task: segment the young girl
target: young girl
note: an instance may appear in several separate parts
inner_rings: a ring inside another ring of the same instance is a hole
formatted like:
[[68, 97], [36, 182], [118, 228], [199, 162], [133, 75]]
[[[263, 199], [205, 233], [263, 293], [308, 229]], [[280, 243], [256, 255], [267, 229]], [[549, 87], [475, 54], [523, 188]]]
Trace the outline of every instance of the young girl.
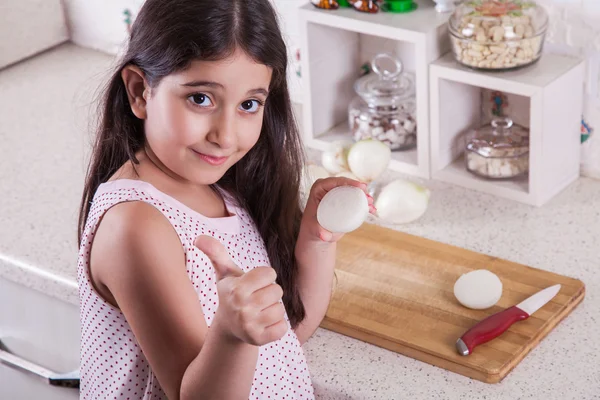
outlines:
[[81, 398], [86, 399], [312, 399], [313, 391], [301, 345], [314, 333], [325, 313], [331, 292], [337, 236], [322, 229], [316, 221], [316, 209], [321, 198], [335, 186], [352, 185], [365, 189], [364, 183], [333, 177], [314, 184], [303, 215], [299, 208], [299, 185], [303, 156], [286, 83], [287, 54], [270, 0], [147, 0], [133, 24], [128, 50], [108, 85], [102, 106], [101, 120], [82, 199], [79, 232], [80, 246], [78, 276], [80, 292], [82, 329], [81, 358]]

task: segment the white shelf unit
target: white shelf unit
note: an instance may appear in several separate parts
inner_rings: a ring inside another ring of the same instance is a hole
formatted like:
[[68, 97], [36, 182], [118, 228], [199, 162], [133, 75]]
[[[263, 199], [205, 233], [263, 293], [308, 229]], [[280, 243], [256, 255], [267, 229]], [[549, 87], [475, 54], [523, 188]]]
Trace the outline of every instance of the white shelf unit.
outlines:
[[329, 143], [340, 138], [351, 138], [348, 122], [348, 105], [356, 95], [353, 88], [354, 83], [360, 76], [360, 65], [370, 61], [378, 53], [384, 51], [394, 54], [402, 61], [405, 71], [414, 73], [416, 80], [417, 130], [417, 148], [410, 151], [393, 151], [389, 169], [424, 178], [430, 178], [429, 137], [429, 64], [450, 49], [447, 31], [448, 14], [437, 13], [434, 8], [435, 2], [428, 0], [417, 0], [418, 9], [410, 13], [400, 14], [381, 12], [374, 14], [362, 13], [349, 8], [334, 10], [321, 10], [308, 3], [299, 9], [299, 21], [303, 98], [303, 120], [304, 142], [307, 147], [325, 151]]
[[[580, 132], [584, 82], [584, 62], [579, 59], [546, 53], [536, 64], [517, 70], [501, 72], [479, 72], [460, 66], [454, 59], [452, 53], [448, 53], [430, 65], [431, 107], [431, 172], [432, 178], [535, 206], [541, 206], [579, 177], [580, 165]], [[515, 104], [519, 104], [518, 110], [514, 110], [520, 117], [519, 123], [530, 129], [529, 173], [527, 177], [514, 181], [497, 181], [478, 178], [465, 169], [463, 134], [471, 128], [479, 126], [481, 114], [481, 91], [485, 89], [500, 91], [516, 99]]]

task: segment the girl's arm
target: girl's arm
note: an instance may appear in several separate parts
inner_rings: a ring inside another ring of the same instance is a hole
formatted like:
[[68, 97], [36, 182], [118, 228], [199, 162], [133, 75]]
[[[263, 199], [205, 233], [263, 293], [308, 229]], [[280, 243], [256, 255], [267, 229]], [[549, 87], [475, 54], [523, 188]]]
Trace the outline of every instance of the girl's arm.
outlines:
[[369, 202], [371, 212], [374, 212], [373, 200], [366, 192], [366, 184], [346, 178], [326, 178], [328, 179], [317, 180], [313, 185], [305, 209], [295, 250], [295, 254], [299, 269], [299, 281], [300, 293], [306, 312], [306, 316], [303, 322], [296, 328], [295, 332], [302, 345], [313, 334], [320, 324], [326, 313], [331, 296], [336, 258], [336, 242], [344, 235], [334, 234], [323, 229], [318, 223], [316, 215], [319, 203], [326, 193], [336, 187], [346, 185], [359, 187], [364, 190]]
[[304, 305], [306, 313], [306, 318], [296, 327], [295, 332], [301, 344], [304, 344], [316, 330], [324, 317], [328, 307], [331, 295], [333, 282], [336, 251], [336, 243], [314, 242], [307, 240], [299, 240], [299, 244], [296, 247], [296, 257], [299, 269], [299, 279], [300, 295]]
[[[232, 287], [230, 278], [223, 279], [219, 284], [220, 305], [210, 328], [207, 327], [198, 297], [187, 275], [184, 255], [180, 241], [170, 224], [161, 213], [152, 206], [141, 201], [117, 204], [106, 213], [96, 233], [91, 254], [91, 277], [98, 291], [111, 303], [121, 309], [159, 382], [169, 399], [197, 398], [226, 400], [248, 398], [251, 388], [258, 355], [258, 347], [244, 342], [232, 334], [230, 317], [231, 310], [221, 304], [222, 287]], [[249, 277], [256, 279], [259, 273]]]

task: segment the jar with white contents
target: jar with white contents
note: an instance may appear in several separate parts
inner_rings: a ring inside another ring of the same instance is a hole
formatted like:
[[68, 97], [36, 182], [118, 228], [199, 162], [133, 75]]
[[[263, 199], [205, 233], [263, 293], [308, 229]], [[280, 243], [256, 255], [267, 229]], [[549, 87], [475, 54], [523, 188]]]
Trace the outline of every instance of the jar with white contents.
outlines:
[[415, 82], [414, 75], [402, 72], [402, 64], [398, 59], [388, 54], [378, 54], [371, 62], [373, 72], [358, 79], [355, 83], [354, 88], [358, 95], [350, 104], [348, 110], [350, 131], [356, 141], [364, 139], [376, 139], [388, 145], [391, 150], [406, 150], [414, 148], [417, 142], [416, 106], [415, 95]]
[[515, 124], [510, 118], [496, 118], [490, 124], [471, 131], [466, 135], [466, 147], [465, 158], [467, 170], [477, 176], [488, 179], [515, 179], [527, 175], [529, 171], [529, 131], [525, 128]]
[[531, 0], [469, 0], [460, 4], [450, 18], [449, 23], [449, 29], [453, 52], [456, 60], [462, 64], [472, 68], [484, 70], [506, 70], [524, 67], [534, 63], [541, 57], [549, 20], [548, 15], [544, 8]]

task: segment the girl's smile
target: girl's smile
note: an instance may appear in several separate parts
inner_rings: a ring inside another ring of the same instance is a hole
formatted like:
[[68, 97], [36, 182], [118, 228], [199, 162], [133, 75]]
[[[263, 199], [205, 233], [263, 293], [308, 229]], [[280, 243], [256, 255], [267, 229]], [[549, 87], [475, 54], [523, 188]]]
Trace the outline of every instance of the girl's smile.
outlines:
[[205, 154], [198, 152], [197, 151], [192, 149], [192, 150], [195, 154], [199, 156], [200, 159], [211, 165], [215, 166], [219, 166], [225, 163], [229, 158], [229, 156], [213, 156]]

